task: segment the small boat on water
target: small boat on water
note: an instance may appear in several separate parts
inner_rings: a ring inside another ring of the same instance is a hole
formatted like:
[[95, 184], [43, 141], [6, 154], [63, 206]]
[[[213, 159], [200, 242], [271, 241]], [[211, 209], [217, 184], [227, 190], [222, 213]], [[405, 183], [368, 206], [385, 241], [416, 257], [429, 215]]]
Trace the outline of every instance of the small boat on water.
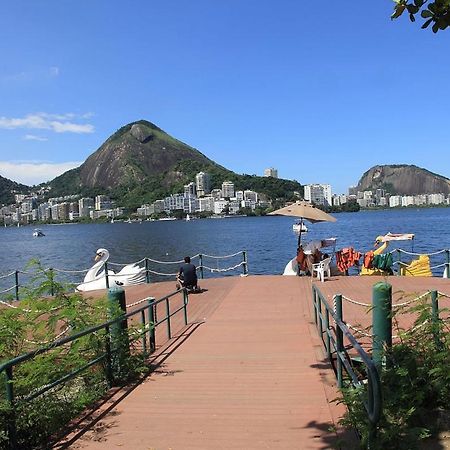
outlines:
[[301, 232], [303, 233], [308, 231], [308, 229], [306, 225], [303, 221], [299, 221], [293, 224], [293, 231], [298, 233]]
[[189, 215], [190, 214], [187, 214], [185, 219], [186, 221], [190, 221], [191, 219]]
[[42, 237], [46, 235], [42, 232], [43, 231], [39, 229], [35, 229], [33, 232], [33, 237]]

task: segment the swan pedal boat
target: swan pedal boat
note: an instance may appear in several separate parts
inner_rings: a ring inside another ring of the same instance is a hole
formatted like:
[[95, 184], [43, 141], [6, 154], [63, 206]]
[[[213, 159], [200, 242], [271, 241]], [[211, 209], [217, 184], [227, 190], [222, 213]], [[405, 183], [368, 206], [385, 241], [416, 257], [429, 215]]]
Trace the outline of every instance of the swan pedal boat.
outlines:
[[[106, 276], [104, 268], [104, 264], [108, 260], [110, 255], [108, 250], [101, 248], [97, 250], [95, 258], [95, 264], [89, 269], [84, 278], [83, 282], [76, 287], [76, 290], [82, 292], [102, 289], [106, 289]], [[141, 267], [134, 263], [125, 266], [117, 273], [110, 269], [107, 270], [109, 285], [110, 287], [115, 285], [122, 286], [126, 286], [140, 284], [146, 282], [145, 271], [145, 267]]]

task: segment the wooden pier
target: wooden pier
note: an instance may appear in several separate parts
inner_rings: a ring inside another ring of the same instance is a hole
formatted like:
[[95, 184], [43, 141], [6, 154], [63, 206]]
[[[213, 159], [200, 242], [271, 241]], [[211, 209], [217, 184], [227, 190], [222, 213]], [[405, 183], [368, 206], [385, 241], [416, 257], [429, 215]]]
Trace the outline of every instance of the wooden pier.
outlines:
[[[67, 436], [53, 448], [82, 449], [107, 449], [120, 448], [137, 450], [164, 449], [307, 449], [356, 448], [354, 433], [341, 430], [337, 421], [344, 412], [343, 406], [332, 401], [339, 396], [334, 374], [324, 356], [323, 344], [318, 335], [312, 317], [312, 283], [316, 284], [331, 303], [333, 295], [338, 293], [362, 303], [370, 303], [372, 286], [383, 277], [333, 277], [322, 284], [308, 277], [250, 276], [200, 280], [204, 292], [189, 296], [189, 324], [185, 327], [181, 317], [173, 326], [176, 337], [158, 348], [151, 358], [152, 373], [138, 384], [115, 390], [96, 410], [85, 414]], [[388, 277], [395, 293], [404, 291], [414, 295], [433, 289], [450, 295], [450, 279]], [[174, 281], [126, 288], [127, 304], [149, 296], [159, 298], [175, 290]], [[364, 324], [367, 319], [367, 308], [346, 301], [343, 314], [347, 320]], [[158, 331], [157, 344], [164, 341], [163, 331]]]

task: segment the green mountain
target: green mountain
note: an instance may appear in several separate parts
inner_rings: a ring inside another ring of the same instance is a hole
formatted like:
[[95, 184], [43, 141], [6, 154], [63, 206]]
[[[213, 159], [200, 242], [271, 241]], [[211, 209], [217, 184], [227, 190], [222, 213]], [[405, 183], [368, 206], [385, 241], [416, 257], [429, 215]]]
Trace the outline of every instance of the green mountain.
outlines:
[[195, 174], [201, 171], [210, 173], [213, 188], [219, 188], [224, 180], [234, 181], [236, 189], [251, 189], [265, 194], [272, 199], [279, 198], [288, 199], [294, 196], [294, 191], [302, 192], [301, 185], [295, 181], [245, 175], [239, 175], [221, 166], [208, 158], [198, 150], [172, 137], [150, 122], [142, 120], [124, 126], [109, 138], [79, 167], [69, 171], [51, 181], [51, 196], [67, 195], [74, 193], [85, 195], [109, 194], [119, 204], [134, 208], [142, 204], [154, 201], [176, 192], [183, 192], [183, 185], [195, 180]]
[[439, 193], [450, 194], [450, 179], [414, 165], [409, 165], [403, 164], [401, 165], [382, 165], [374, 166], [364, 173], [359, 182], [357, 187], [357, 191], [384, 189], [392, 195], [410, 195]]
[[0, 176], [0, 205], [4, 205], [14, 203], [14, 193], [21, 193], [25, 194], [30, 191], [30, 187], [13, 181], [6, 178]]

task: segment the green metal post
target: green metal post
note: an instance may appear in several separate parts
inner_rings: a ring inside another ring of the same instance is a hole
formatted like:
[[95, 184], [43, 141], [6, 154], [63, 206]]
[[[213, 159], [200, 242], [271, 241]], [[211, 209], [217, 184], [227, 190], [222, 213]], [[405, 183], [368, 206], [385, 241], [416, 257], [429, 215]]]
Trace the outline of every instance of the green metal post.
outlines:
[[8, 421], [7, 426], [10, 449], [14, 450], [18, 449], [17, 440], [16, 418], [15, 413], [14, 399], [13, 376], [13, 370], [11, 366], [10, 366], [5, 369], [6, 381], [6, 399], [8, 403], [10, 410], [8, 416]]
[[106, 376], [107, 382], [109, 387], [112, 387], [114, 383], [114, 379], [112, 367], [111, 343], [110, 338], [111, 340], [110, 328], [111, 327], [107, 326], [105, 328], [105, 342], [106, 364]]
[[392, 286], [388, 283], [384, 282], [380, 282], [373, 285], [372, 308], [372, 316], [373, 342], [372, 346], [373, 350], [373, 360], [378, 369], [385, 365], [385, 350], [392, 347]]
[[331, 360], [331, 342], [329, 332], [330, 332], [329, 317], [329, 313], [328, 308], [325, 308], [325, 342], [326, 346], [327, 358]]
[[189, 302], [188, 294], [186, 289], [184, 289], [183, 292], [183, 301], [184, 317], [185, 325], [189, 324], [188, 323], [188, 314], [187, 310], [188, 300]]
[[247, 252], [245, 251], [243, 251], [243, 274], [246, 275], [248, 274], [248, 267], [247, 256]]
[[446, 258], [447, 260], [445, 264], [444, 276], [447, 278], [450, 278], [450, 250], [447, 249], [446, 252]]
[[[337, 375], [338, 387], [342, 389], [343, 383], [343, 368], [342, 361], [340, 357], [344, 351], [343, 336], [343, 332], [340, 327], [336, 323], [336, 335], [337, 357]], [[343, 321], [342, 294], [335, 295], [335, 313], [338, 320]]]
[[317, 292], [313, 285], [313, 301], [314, 317], [315, 323], [317, 327], [318, 322], [317, 309]]
[[439, 327], [439, 313], [438, 296], [438, 292], [434, 290], [432, 291], [431, 291], [432, 313], [432, 319], [433, 333], [436, 347], [440, 347], [441, 343], [440, 344]]
[[141, 321], [143, 329], [142, 336], [142, 340], [143, 352], [144, 356], [147, 356], [148, 355], [147, 348], [147, 336], [145, 331], [146, 329], [146, 323], [145, 310], [142, 310], [141, 313]]
[[19, 272], [17, 269], [15, 272], [15, 297], [18, 302], [19, 299]]
[[400, 249], [397, 249], [398, 257], [398, 262], [397, 266], [398, 268], [397, 273], [398, 277], [401, 273], [402, 264], [400, 263], [402, 262], [401, 259], [401, 253]]
[[149, 284], [150, 282], [149, 264], [149, 260], [146, 256], [145, 260], [145, 264], [146, 278], [146, 283]]
[[172, 335], [171, 330], [171, 324], [170, 307], [170, 303], [168, 298], [166, 298], [166, 306], [167, 324], [167, 331], [168, 339], [171, 339]]
[[[112, 357], [113, 377], [115, 381], [119, 381], [124, 374], [125, 365], [130, 353], [128, 335], [128, 327], [127, 320], [125, 319], [117, 323], [112, 324], [110, 330], [112, 353]], [[124, 288], [119, 287], [115, 287], [108, 290], [108, 312], [111, 319], [119, 317], [126, 313], [126, 301]]]
[[106, 260], [104, 263], [104, 269], [105, 277], [106, 287], [108, 290], [110, 286], [109, 285], [109, 281], [108, 268]]
[[199, 258], [200, 272], [201, 279], [205, 278], [204, 277], [203, 266], [203, 261], [202, 254], [199, 254]]
[[148, 317], [149, 327], [149, 337], [150, 349], [150, 353], [154, 352], [156, 348], [156, 347], [155, 324], [156, 320], [154, 308], [156, 307], [153, 303], [155, 299], [151, 297], [149, 298], [148, 299], [148, 313], [149, 319]]

